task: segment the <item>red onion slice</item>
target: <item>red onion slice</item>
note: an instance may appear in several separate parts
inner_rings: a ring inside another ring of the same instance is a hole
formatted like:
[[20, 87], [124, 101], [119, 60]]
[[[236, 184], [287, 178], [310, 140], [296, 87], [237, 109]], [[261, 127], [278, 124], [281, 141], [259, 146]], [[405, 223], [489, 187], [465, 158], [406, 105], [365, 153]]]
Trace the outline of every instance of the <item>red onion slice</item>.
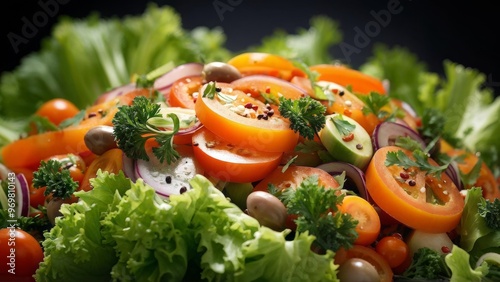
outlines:
[[128, 157], [127, 157], [125, 153], [123, 153], [122, 160], [122, 170], [125, 176], [132, 180], [134, 183], [137, 179], [135, 173], [135, 165], [134, 160]]
[[182, 78], [190, 76], [201, 76], [204, 65], [199, 63], [187, 63], [178, 66], [156, 79], [154, 83], [154, 88], [162, 92], [166, 91], [166, 88], [170, 88], [174, 82]]
[[346, 181], [343, 188], [348, 190], [353, 191], [360, 196], [370, 202], [370, 198], [366, 188], [365, 176], [363, 171], [357, 167], [349, 163], [343, 162], [331, 162], [329, 163], [322, 164], [316, 167], [328, 172], [331, 175], [336, 176], [342, 174], [345, 170]]
[[372, 140], [373, 146], [375, 151], [382, 147], [393, 145], [397, 137], [409, 137], [418, 142], [421, 146], [423, 151], [427, 147], [424, 141], [419, 134], [409, 127], [399, 123], [393, 122], [382, 122], [376, 126], [372, 135]]
[[100, 95], [94, 104], [99, 104], [101, 103], [110, 101], [120, 96], [130, 92], [134, 90], [136, 87], [134, 83], [130, 83], [122, 86], [116, 87]]
[[18, 216], [29, 216], [30, 206], [30, 197], [29, 186], [26, 177], [22, 174], [17, 174], [16, 177], [15, 183], [17, 188], [16, 193], [16, 201], [17, 199], [16, 211]]
[[448, 166], [445, 172], [450, 178], [458, 189], [459, 190], [463, 190], [464, 188], [464, 186], [460, 178], [460, 174], [458, 166], [456, 162], [454, 161], [452, 161]]

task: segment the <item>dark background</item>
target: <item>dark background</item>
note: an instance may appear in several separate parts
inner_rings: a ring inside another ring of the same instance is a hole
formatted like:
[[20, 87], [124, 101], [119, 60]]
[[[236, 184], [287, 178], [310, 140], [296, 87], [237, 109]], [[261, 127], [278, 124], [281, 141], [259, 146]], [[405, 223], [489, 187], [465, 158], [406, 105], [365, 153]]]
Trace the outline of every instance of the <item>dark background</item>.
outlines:
[[[22, 0], [3, 2], [1, 10], [1, 42], [0, 71], [12, 70], [25, 55], [40, 48], [40, 41], [51, 34], [53, 24], [57, 22], [59, 16], [85, 17], [97, 10], [102, 17], [122, 16], [128, 14], [141, 14], [149, 2], [173, 6], [182, 17], [184, 28], [189, 29], [199, 26], [222, 27], [227, 36], [227, 47], [236, 52], [248, 46], [259, 42], [262, 37], [269, 35], [278, 27], [290, 32], [295, 32], [300, 28], [308, 28], [311, 16], [320, 14], [327, 15], [339, 22], [346, 43], [353, 45], [356, 27], [364, 30], [366, 24], [374, 20], [372, 13], [387, 9], [389, 3], [399, 2], [401, 13], [391, 15], [390, 21], [377, 35], [370, 39], [370, 44], [359, 53], [351, 56], [351, 65], [357, 67], [370, 55], [374, 43], [383, 42], [390, 46], [399, 45], [407, 47], [427, 63], [429, 70], [442, 74], [442, 63], [445, 58], [479, 70], [487, 75], [487, 86], [492, 87], [497, 95], [500, 90], [500, 54], [498, 10], [493, 7], [495, 1], [467, 1], [463, 3], [456, 1], [415, 1], [407, 0], [361, 1], [328, 1], [324, 0], [312, 1], [211, 0], [205, 1], [141, 1], [89, 0], [85, 1], [69, 0], [47, 0], [31, 1]], [[7, 38], [9, 32], [20, 34], [24, 23], [23, 18], [32, 20], [34, 14], [42, 10], [39, 3], [56, 2], [59, 10], [57, 14], [51, 17], [46, 25], [39, 28], [35, 36], [25, 44], [21, 44], [17, 53]], [[232, 5], [231, 9], [222, 14], [222, 21], [213, 5], [217, 2]], [[335, 58], [345, 57], [337, 46], [332, 51]]]

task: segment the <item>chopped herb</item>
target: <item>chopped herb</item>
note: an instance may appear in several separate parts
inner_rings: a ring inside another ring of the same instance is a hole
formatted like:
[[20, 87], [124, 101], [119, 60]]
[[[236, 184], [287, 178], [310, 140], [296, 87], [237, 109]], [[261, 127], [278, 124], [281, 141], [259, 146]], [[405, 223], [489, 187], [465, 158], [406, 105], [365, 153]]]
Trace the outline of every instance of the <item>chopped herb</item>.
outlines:
[[293, 64], [298, 68], [304, 72], [308, 78], [310, 82], [311, 87], [314, 93], [315, 98], [321, 100], [325, 100], [329, 101], [329, 105], [330, 105], [334, 102], [335, 98], [332, 93], [328, 88], [329, 87], [322, 87], [317, 84], [318, 76], [319, 78], [319, 73], [315, 71], [312, 71], [303, 61], [299, 60], [293, 60]]
[[66, 199], [70, 197], [75, 191], [78, 187], [78, 183], [73, 180], [68, 169], [64, 169], [65, 164], [57, 160], [51, 159], [47, 161], [41, 161], [38, 170], [33, 173], [33, 187], [38, 188], [46, 187], [45, 196], [51, 195], [56, 198]]
[[202, 97], [205, 97], [210, 99], [214, 99], [214, 98], [216, 94], [217, 93], [216, 88], [215, 82], [211, 81], [212, 82], [207, 83], [205, 89], [204, 89]]
[[302, 136], [310, 140], [314, 139], [314, 135], [324, 127], [325, 123], [325, 115], [326, 107], [321, 104], [320, 102], [309, 97], [303, 97], [297, 100], [293, 100], [282, 97], [278, 98], [280, 103], [279, 110], [282, 116], [290, 120], [290, 128], [297, 132]]
[[[178, 159], [179, 155], [173, 145], [173, 137], [179, 129], [179, 120], [176, 114], [170, 113], [163, 117], [160, 112], [160, 105], [152, 102], [143, 96], [139, 96], [134, 99], [132, 106], [120, 106], [118, 111], [112, 121], [114, 128], [114, 135], [116, 136], [118, 147], [125, 152], [128, 157], [134, 159], [142, 159], [148, 161], [149, 158], [145, 149], [146, 140], [153, 138], [157, 141], [160, 147], [153, 147], [153, 153], [161, 163], [165, 161], [169, 164]], [[151, 121], [158, 122], [158, 118], [163, 119], [168, 119], [173, 125], [172, 130], [163, 130], [151, 123]]]
[[342, 115], [339, 114], [332, 117], [331, 116], [331, 121], [332, 121], [336, 128], [342, 136], [347, 136], [352, 133], [353, 130], [355, 129], [356, 125], [351, 123], [348, 121], [343, 119]]
[[59, 128], [46, 117], [44, 117], [37, 115], [33, 115], [30, 119], [31, 125], [32, 123], [35, 127], [37, 133], [41, 133], [58, 130]]
[[492, 201], [488, 200], [486, 200], [483, 198], [479, 204], [478, 207], [478, 212], [481, 217], [485, 219], [486, 225], [493, 230], [498, 231], [500, 231], [500, 199], [496, 198]]
[[460, 178], [462, 182], [463, 182], [465, 186], [470, 186], [475, 184], [480, 175], [481, 168], [483, 163], [481, 159], [479, 158], [478, 162], [476, 163], [469, 173], [461, 173], [463, 172], [459, 170]]
[[85, 110], [81, 110], [81, 111], [71, 118], [66, 119], [62, 121], [59, 125], [60, 130], [61, 129], [66, 128], [71, 126], [75, 126], [81, 123], [84, 118], [85, 118], [86, 112]]
[[260, 94], [264, 99], [265, 102], [269, 104], [277, 105], [281, 104], [279, 102], [279, 97], [277, 95], [270, 93], [269, 94], [267, 93], [261, 92]]
[[351, 247], [358, 236], [356, 230], [357, 222], [351, 215], [339, 212], [338, 207], [342, 202], [344, 195], [339, 193], [338, 189], [326, 189], [319, 184], [318, 175], [312, 175], [302, 181], [302, 183], [295, 189], [288, 189], [282, 190], [282, 194], [278, 196], [286, 206], [289, 213], [298, 215], [295, 221], [297, 225], [297, 232], [308, 232], [316, 237], [315, 244], [325, 250], [331, 250], [336, 251], [343, 247], [347, 249]]
[[418, 150], [422, 150], [422, 146], [421, 143], [420, 143], [408, 136], [398, 136], [395, 141], [395, 145], [402, 148], [412, 151]]
[[438, 178], [440, 178], [442, 172], [446, 170], [448, 166], [448, 163], [439, 166], [435, 166], [429, 163], [428, 159], [428, 155], [421, 150], [417, 150], [412, 153], [414, 160], [407, 156], [401, 149], [396, 152], [388, 152], [385, 161], [385, 165], [388, 166], [396, 165], [407, 169], [411, 167], [415, 167], [427, 173], [435, 176]]
[[297, 159], [298, 155], [297, 155], [293, 157], [289, 160], [288, 161], [283, 167], [281, 171], [283, 173], [287, 170], [290, 165]]

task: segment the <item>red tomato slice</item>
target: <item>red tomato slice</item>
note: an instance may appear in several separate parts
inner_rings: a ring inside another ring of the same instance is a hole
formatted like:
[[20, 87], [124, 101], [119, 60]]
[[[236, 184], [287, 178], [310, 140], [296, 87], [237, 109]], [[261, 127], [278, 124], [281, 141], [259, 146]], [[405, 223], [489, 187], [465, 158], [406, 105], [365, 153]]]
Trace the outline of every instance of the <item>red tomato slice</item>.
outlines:
[[386, 93], [385, 89], [381, 81], [371, 76], [365, 74], [357, 70], [351, 69], [346, 67], [342, 65], [320, 64], [320, 65], [311, 66], [310, 69], [319, 73], [318, 80], [324, 80], [334, 82], [339, 84], [345, 87], [349, 85], [351, 86], [354, 93], [364, 94], [368, 94], [373, 91], [382, 94]]
[[[386, 166], [385, 161], [388, 152], [402, 151], [411, 158], [411, 152], [395, 146], [387, 146], [376, 151], [366, 171], [366, 186], [370, 195], [376, 204], [388, 214], [402, 223], [412, 228], [432, 233], [448, 232], [456, 227], [460, 220], [464, 204], [464, 200], [457, 188], [446, 174], [442, 173], [440, 179], [417, 168], [413, 167], [406, 170], [396, 165]], [[429, 159], [430, 164], [438, 166], [433, 160]]]
[[[292, 150], [297, 143], [299, 135], [291, 129], [289, 121], [281, 117], [278, 113], [268, 114], [269, 109], [264, 103], [237, 90], [233, 90], [230, 84], [222, 83], [215, 84], [221, 91], [212, 98], [206, 97], [198, 97], [195, 104], [195, 110], [198, 118], [206, 128], [235, 146], [254, 149], [258, 151], [273, 152], [283, 152]], [[206, 85], [201, 88], [200, 93], [205, 91]], [[225, 97], [226, 101], [222, 98]]]
[[206, 128], [202, 128], [193, 135], [193, 147], [194, 155], [196, 159], [204, 169], [205, 173], [212, 177], [225, 181], [236, 182], [252, 182], [260, 180], [277, 167], [281, 159], [282, 153], [278, 153], [262, 152], [242, 147], [236, 147], [220, 138]]
[[286, 80], [290, 80], [294, 76], [305, 76], [305, 74], [290, 61], [282, 57], [272, 54], [253, 52], [239, 54], [231, 59], [227, 63], [237, 68], [243, 76], [258, 74], [260, 74], [277, 77]]
[[361, 245], [369, 245], [373, 243], [377, 238], [380, 232], [381, 224], [380, 219], [376, 210], [369, 202], [362, 198], [358, 196], [348, 195], [344, 197], [342, 204], [338, 207], [342, 213], [347, 213], [351, 215], [358, 223], [355, 229], [358, 234], [358, 237], [354, 243]]
[[349, 259], [356, 258], [363, 259], [372, 264], [377, 270], [379, 274], [380, 278], [380, 282], [393, 282], [393, 272], [387, 261], [379, 254], [376, 251], [369, 247], [358, 245], [354, 245], [353, 247], [347, 250], [343, 249], [338, 250], [335, 255], [335, 264], [341, 265], [342, 264]]
[[203, 80], [203, 76], [194, 76], [192, 77], [188, 77], [177, 80], [172, 86], [168, 98], [168, 102], [170, 106], [175, 107], [179, 107], [191, 109], [194, 109], [197, 94], [202, 85]]

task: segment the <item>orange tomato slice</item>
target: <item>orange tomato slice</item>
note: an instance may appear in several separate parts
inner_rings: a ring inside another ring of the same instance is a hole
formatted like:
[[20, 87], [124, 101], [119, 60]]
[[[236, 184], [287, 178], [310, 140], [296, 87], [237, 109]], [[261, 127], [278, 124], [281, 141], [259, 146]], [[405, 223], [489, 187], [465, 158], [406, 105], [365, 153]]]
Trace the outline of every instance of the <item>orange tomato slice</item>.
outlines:
[[368, 94], [373, 91], [382, 94], [386, 93], [385, 89], [381, 81], [371, 76], [365, 74], [357, 70], [351, 69], [342, 65], [320, 64], [319, 65], [310, 66], [310, 70], [318, 72], [319, 74], [318, 80], [324, 80], [334, 82], [346, 87], [350, 85], [354, 93], [364, 94]]
[[[474, 186], [477, 187], [481, 187], [482, 191], [483, 197], [492, 201], [497, 198], [500, 198], [500, 188], [495, 178], [493, 173], [486, 164], [482, 162], [480, 170], [479, 175], [473, 184], [466, 184], [464, 188], [469, 189]], [[462, 161], [457, 163], [459, 169], [462, 174], [469, 174], [473, 169], [479, 160], [479, 157], [471, 152], [461, 149], [451, 149], [445, 153], [452, 157], [456, 157], [461, 155], [465, 155], [465, 157]]]
[[195, 105], [195, 101], [197, 97], [195, 95], [199, 90], [203, 83], [203, 76], [194, 76], [192, 77], [188, 77], [177, 80], [172, 86], [168, 98], [168, 102], [170, 106], [175, 107], [179, 107], [191, 109], [194, 109]]
[[252, 182], [260, 180], [277, 167], [281, 159], [282, 153], [261, 152], [246, 148], [234, 146], [220, 138], [206, 128], [202, 128], [193, 135], [193, 149], [195, 158], [203, 168], [206, 174], [220, 180], [234, 182]]
[[115, 148], [107, 151], [103, 154], [99, 156], [88, 166], [86, 170], [82, 181], [79, 187], [79, 190], [88, 191], [92, 189], [90, 182], [90, 180], [96, 177], [99, 169], [112, 173], [118, 173], [123, 167], [123, 153], [119, 148]]
[[[365, 173], [367, 190], [375, 203], [388, 214], [403, 224], [412, 228], [432, 233], [448, 232], [455, 228], [460, 220], [464, 205], [464, 200], [457, 188], [445, 173], [441, 174], [440, 179], [417, 168], [413, 167], [406, 170], [396, 165], [386, 166], [385, 161], [388, 152], [402, 151], [411, 158], [411, 152], [395, 146], [386, 146], [376, 151]], [[428, 159], [431, 165], [438, 166], [433, 160]]]
[[280, 56], [266, 53], [252, 52], [248, 52], [237, 55], [229, 60], [227, 63], [238, 69], [243, 76], [258, 74], [260, 74], [277, 77], [289, 81], [294, 76], [304, 76], [306, 75], [290, 61]]
[[[250, 148], [258, 151], [271, 152], [283, 152], [292, 150], [297, 143], [299, 135], [291, 129], [289, 121], [281, 117], [276, 113], [267, 115], [266, 112], [270, 110], [264, 103], [237, 90], [233, 90], [230, 84], [218, 83], [215, 85], [222, 91], [212, 98], [206, 97], [198, 97], [195, 104], [195, 110], [198, 118], [205, 127], [228, 142], [239, 147]], [[206, 85], [201, 88], [200, 93], [205, 91]], [[221, 98], [222, 95], [231, 101], [228, 101]], [[262, 117], [267, 116], [267, 119]]]
[[373, 243], [377, 238], [380, 232], [381, 224], [379, 216], [376, 210], [369, 202], [362, 198], [358, 196], [348, 195], [344, 197], [342, 204], [339, 206], [339, 210], [343, 213], [347, 213], [351, 215], [358, 223], [355, 229], [358, 234], [358, 238], [355, 240], [354, 244], [365, 245], [369, 245]]

